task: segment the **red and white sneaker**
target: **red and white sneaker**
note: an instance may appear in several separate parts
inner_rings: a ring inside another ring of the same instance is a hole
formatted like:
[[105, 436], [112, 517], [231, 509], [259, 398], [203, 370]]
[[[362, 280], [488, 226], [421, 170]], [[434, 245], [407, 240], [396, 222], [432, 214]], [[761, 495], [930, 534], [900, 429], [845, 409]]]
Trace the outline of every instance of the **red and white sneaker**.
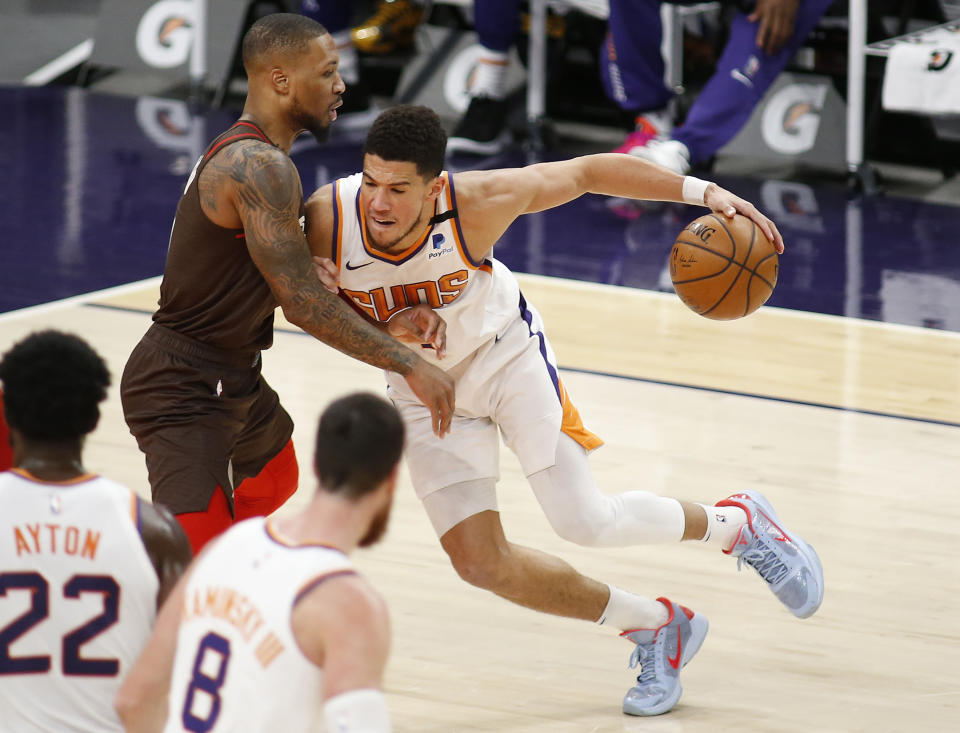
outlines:
[[769, 501], [757, 491], [744, 491], [717, 502], [717, 506], [738, 506], [747, 513], [747, 522], [740, 530], [732, 547], [724, 552], [738, 559], [738, 570], [744, 562], [754, 568], [777, 598], [797, 617], [806, 618], [813, 615], [821, 605], [824, 593], [824, 580], [822, 566], [816, 551], [797, 535], [788, 532], [783, 526]]
[[649, 112], [636, 117], [636, 127], [634, 131], [627, 135], [623, 143], [611, 152], [636, 155], [635, 150], [644, 147], [652, 140], [658, 139], [669, 134], [671, 130], [670, 117], [664, 112]]
[[709, 627], [706, 617], [661, 596], [658, 600], [669, 608], [668, 622], [656, 629], [641, 629], [623, 632], [621, 636], [637, 644], [630, 658], [630, 668], [641, 665], [641, 672], [637, 679], [637, 684], [626, 693], [623, 702], [623, 712], [630, 715], [649, 716], [666, 713], [676, 705], [682, 693], [679, 672], [700, 649]]

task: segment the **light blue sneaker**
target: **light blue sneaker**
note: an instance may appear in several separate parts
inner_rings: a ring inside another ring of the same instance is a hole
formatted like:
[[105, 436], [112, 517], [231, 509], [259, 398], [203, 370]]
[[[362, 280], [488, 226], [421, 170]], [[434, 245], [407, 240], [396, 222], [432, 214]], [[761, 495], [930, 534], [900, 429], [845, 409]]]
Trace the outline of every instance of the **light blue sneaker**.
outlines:
[[796, 535], [787, 532], [767, 499], [757, 491], [744, 491], [717, 502], [717, 506], [738, 506], [746, 512], [748, 521], [741, 529], [733, 546], [724, 552], [738, 558], [738, 570], [745, 563], [753, 567], [766, 582], [778, 599], [797, 617], [806, 618], [814, 614], [822, 603], [824, 592], [824, 580], [821, 562], [813, 548]]
[[623, 702], [623, 712], [630, 715], [651, 716], [666, 713], [674, 707], [682, 694], [679, 672], [699, 650], [708, 631], [709, 623], [705, 617], [663, 597], [657, 599], [669, 608], [669, 617], [667, 623], [655, 629], [641, 629], [623, 632], [621, 636], [637, 644], [630, 658], [630, 668], [641, 666], [641, 672], [637, 679], [637, 684], [626, 693]]

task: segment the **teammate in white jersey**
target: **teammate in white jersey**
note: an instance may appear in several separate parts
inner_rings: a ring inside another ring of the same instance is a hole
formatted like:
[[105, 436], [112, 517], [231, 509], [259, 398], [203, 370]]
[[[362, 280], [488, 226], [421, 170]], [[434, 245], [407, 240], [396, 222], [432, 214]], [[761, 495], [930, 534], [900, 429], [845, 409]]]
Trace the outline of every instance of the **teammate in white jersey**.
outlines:
[[374, 544], [386, 530], [404, 439], [404, 426], [394, 406], [372, 394], [358, 393], [334, 401], [321, 415], [316, 442], [315, 469], [320, 485], [312, 501], [300, 514], [276, 519], [252, 519], [239, 523], [205, 548], [162, 610], [153, 636], [115, 701], [128, 731], [242, 731], [246, 733], [316, 731], [322, 718], [331, 733], [377, 733], [390, 730], [390, 719], [381, 687], [390, 641], [389, 619], [383, 598], [354, 570], [348, 555], [356, 548]]
[[0, 474], [0, 727], [4, 731], [121, 731], [120, 721], [112, 707], [112, 699], [149, 636], [158, 606], [191, 558], [187, 538], [171, 514], [138, 498], [130, 489], [86, 471], [81, 458], [85, 436], [95, 428], [111, 377], [102, 359], [81, 338], [55, 331], [34, 333], [12, 347], [0, 362], [0, 373], [13, 452], [13, 469]]
[[[699, 204], [730, 218], [737, 212], [752, 218], [782, 252], [783, 241], [774, 224], [749, 203], [713, 183], [678, 175], [632, 156], [617, 154], [592, 155], [512, 169], [444, 173], [445, 133], [437, 115], [425, 107], [398, 106], [385, 111], [372, 126], [365, 143], [362, 173], [319, 188], [306, 205], [308, 241], [326, 285], [339, 288], [361, 313], [382, 323], [416, 303], [428, 303], [446, 323], [446, 356], [437, 362], [456, 379], [456, 410], [450, 433], [442, 440], [432, 434], [429, 413], [397, 376], [387, 373], [389, 394], [405, 419], [408, 437], [407, 463], [416, 488], [444, 548], [461, 578], [534, 610], [611, 625], [636, 644], [632, 661], [643, 666], [638, 682], [626, 695], [622, 708], [629, 714], [652, 715], [668, 711], [680, 697], [679, 670], [697, 651], [707, 631], [707, 619], [671, 601], [642, 597], [581, 575], [562, 560], [506, 540], [497, 509], [498, 431], [517, 457], [548, 520], [561, 537], [586, 546], [622, 546], [682, 540], [704, 540], [755, 567], [779, 599], [797, 616], [807, 617], [818, 609], [823, 593], [822, 569], [814, 551], [798, 537], [785, 533], [766, 499], [750, 490], [711, 505], [682, 502], [639, 490], [605, 496], [593, 482], [586, 455], [602, 441], [585, 429], [560, 380], [554, 355], [537, 312], [522, 296], [516, 279], [492, 254], [493, 245], [519, 215], [556, 207], [585, 193]], [[412, 344], [418, 352], [430, 353], [429, 345]]]

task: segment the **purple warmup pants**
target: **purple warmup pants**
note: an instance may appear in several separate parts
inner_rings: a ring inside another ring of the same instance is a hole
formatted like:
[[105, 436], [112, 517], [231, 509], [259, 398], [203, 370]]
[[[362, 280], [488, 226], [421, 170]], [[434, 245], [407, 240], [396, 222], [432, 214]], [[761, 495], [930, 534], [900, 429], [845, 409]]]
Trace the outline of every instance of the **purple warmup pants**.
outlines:
[[474, 0], [474, 27], [477, 33], [480, 44], [493, 51], [506, 53], [514, 44], [519, 28], [519, 0]]
[[[732, 21], [729, 39], [717, 64], [716, 71], [694, 101], [683, 125], [673, 131], [672, 137], [684, 143], [690, 151], [691, 163], [696, 164], [707, 160], [738, 133], [748, 120], [755, 106], [834, 0], [801, 0], [792, 37], [776, 55], [768, 55], [754, 44], [759, 23], [748, 22], [747, 14], [737, 13]], [[673, 95], [664, 83], [664, 62], [660, 52], [662, 29], [660, 18], [660, 0], [610, 0], [609, 32], [600, 53], [600, 66], [604, 85], [610, 98], [626, 111], [637, 114], [664, 108]]]
[[325, 27], [328, 32], [332, 34], [348, 29], [351, 24], [354, 4], [349, 0], [301, 0], [300, 5], [301, 14], [318, 22]]

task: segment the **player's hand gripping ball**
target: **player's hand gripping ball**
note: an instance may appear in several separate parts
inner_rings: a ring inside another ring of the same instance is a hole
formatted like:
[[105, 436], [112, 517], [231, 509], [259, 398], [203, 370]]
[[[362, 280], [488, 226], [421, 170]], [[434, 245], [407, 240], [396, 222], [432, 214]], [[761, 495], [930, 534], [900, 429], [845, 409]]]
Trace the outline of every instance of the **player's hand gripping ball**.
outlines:
[[754, 312], [769, 299], [777, 282], [779, 258], [773, 244], [750, 218], [737, 214], [731, 219], [720, 214], [710, 213], [695, 219], [677, 237], [670, 254], [670, 274], [675, 291], [683, 302], [696, 313], [710, 319], [729, 320], [740, 318]]

